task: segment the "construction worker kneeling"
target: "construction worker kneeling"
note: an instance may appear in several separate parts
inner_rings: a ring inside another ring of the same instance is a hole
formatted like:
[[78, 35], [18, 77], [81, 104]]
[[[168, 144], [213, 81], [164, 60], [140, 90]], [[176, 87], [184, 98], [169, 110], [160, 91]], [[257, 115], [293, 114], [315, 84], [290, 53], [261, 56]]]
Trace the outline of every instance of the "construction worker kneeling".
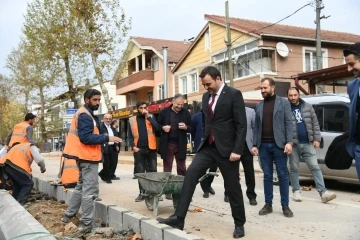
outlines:
[[14, 143], [10, 151], [4, 156], [0, 160], [0, 168], [2, 168], [3, 174], [8, 183], [12, 184], [13, 189], [12, 196], [23, 206], [27, 201], [27, 199], [30, 194], [34, 184], [32, 180], [32, 174], [31, 165], [34, 159], [37, 164], [38, 164], [43, 174], [46, 171], [44, 159], [41, 156], [39, 152], [37, 147], [31, 143]]

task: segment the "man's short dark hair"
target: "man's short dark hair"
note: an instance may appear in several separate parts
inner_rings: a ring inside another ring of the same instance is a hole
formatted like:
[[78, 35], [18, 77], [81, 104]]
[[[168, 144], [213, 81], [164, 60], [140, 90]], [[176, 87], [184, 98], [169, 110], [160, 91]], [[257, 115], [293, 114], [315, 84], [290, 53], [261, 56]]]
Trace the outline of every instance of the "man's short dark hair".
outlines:
[[182, 94], [178, 93], [174, 95], [173, 100], [180, 99], [178, 98], [185, 99], [185, 96]]
[[290, 87], [287, 92], [288, 95], [289, 93], [289, 91], [292, 90], [296, 90], [300, 96], [300, 91], [298, 87]]
[[136, 108], [138, 109], [140, 106], [145, 104], [147, 108], [148, 105], [147, 102], [143, 101], [140, 101], [136, 103]]
[[93, 96], [100, 95], [101, 97], [101, 92], [99, 90], [93, 89], [89, 89], [85, 91], [84, 94], [84, 101], [85, 99], [89, 99], [92, 98]]
[[26, 121], [36, 118], [36, 117], [37, 116], [32, 113], [27, 113], [25, 116], [25, 121]]
[[211, 78], [215, 81], [217, 77], [219, 77], [221, 81], [222, 77], [221, 79], [221, 74], [219, 70], [216, 67], [212, 66], [208, 66], [204, 68], [201, 72], [199, 76], [200, 78], [204, 78], [207, 75], [211, 76]]
[[262, 79], [261, 78], [261, 83], [265, 83], [263, 82], [268, 81], [270, 86], [275, 86], [275, 82], [274, 79], [267, 77]]
[[358, 42], [354, 44], [349, 46], [347, 49], [343, 50], [344, 57], [346, 57], [352, 54], [353, 54], [356, 59], [360, 60], [360, 42]]

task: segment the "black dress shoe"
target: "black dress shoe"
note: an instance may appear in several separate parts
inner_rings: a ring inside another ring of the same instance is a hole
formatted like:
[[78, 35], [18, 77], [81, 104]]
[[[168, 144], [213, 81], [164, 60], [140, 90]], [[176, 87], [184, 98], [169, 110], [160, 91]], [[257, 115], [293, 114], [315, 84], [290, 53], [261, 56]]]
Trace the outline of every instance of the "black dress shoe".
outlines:
[[293, 217], [293, 213], [288, 206], [283, 206], [282, 209], [283, 210], [283, 214], [284, 216], [289, 218]]
[[261, 216], [266, 215], [272, 213], [273, 211], [272, 205], [268, 204], [265, 204], [263, 208], [259, 211], [259, 215], [263, 215]]
[[250, 205], [255, 206], [257, 205], [257, 203], [256, 199], [249, 199], [249, 201]]
[[113, 182], [111, 180], [107, 180], [106, 183], [111, 184]]
[[233, 238], [235, 238], [235, 239], [244, 237], [245, 235], [244, 227], [242, 226], [236, 226], [233, 233]]
[[100, 180], [105, 181], [100, 171], [98, 174], [98, 176], [102, 179]]
[[224, 202], [229, 202], [229, 197], [225, 195], [224, 198]]
[[203, 197], [204, 198], [209, 198], [209, 192], [204, 192]]
[[213, 195], [215, 194], [215, 192], [213, 188], [211, 186], [209, 189], [209, 193]]
[[117, 176], [113, 177], [112, 176], [111, 180], [120, 180], [120, 177], [115, 177]]
[[166, 218], [157, 218], [156, 220], [160, 223], [162, 223], [177, 229], [182, 230], [183, 230], [184, 226], [184, 220], [180, 220], [177, 216], [173, 215]]

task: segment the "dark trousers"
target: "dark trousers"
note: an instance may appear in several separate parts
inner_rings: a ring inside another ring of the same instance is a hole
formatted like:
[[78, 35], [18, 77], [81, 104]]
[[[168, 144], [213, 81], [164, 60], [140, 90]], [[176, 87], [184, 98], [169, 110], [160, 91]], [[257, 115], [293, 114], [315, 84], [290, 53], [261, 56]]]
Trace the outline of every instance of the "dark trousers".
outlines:
[[103, 157], [104, 157], [103, 168], [99, 173], [99, 175], [103, 181], [108, 181], [115, 177], [115, 172], [118, 162], [118, 153], [116, 150], [115, 146], [111, 145], [109, 145], [108, 148], [108, 150], [106, 154], [104, 152]]
[[[249, 200], [250, 199], [256, 199], [257, 195], [255, 192], [255, 177], [253, 160], [253, 156], [249, 150], [247, 146], [245, 146], [244, 149], [243, 153], [241, 156], [240, 160], [243, 166], [245, 178], [245, 182], [247, 187], [246, 194]], [[214, 178], [214, 176], [209, 176], [201, 182], [200, 182], [202, 190], [205, 192], [209, 192], [209, 188], [210, 188]], [[217, 166], [212, 166], [209, 171], [212, 172], [216, 172], [217, 170]], [[224, 194], [227, 195], [225, 190]]]
[[[153, 172], [157, 172], [157, 154], [156, 150], [152, 150], [147, 147], [139, 147], [140, 150], [138, 152], [134, 152], [134, 158], [137, 164], [137, 173]], [[140, 192], [143, 192], [143, 190], [139, 182], [139, 188]]]
[[163, 159], [163, 165], [164, 172], [171, 172], [172, 170], [173, 163], [174, 157], [175, 157], [177, 168], [177, 174], [180, 175], [185, 176], [186, 170], [186, 159], [179, 159], [179, 148], [177, 144], [168, 143], [166, 158], [167, 159]]
[[206, 170], [215, 165], [219, 167], [223, 177], [225, 186], [229, 199], [233, 217], [236, 226], [243, 226], [246, 221], [244, 204], [239, 175], [239, 161], [230, 161], [228, 157], [222, 157], [214, 144], [214, 146], [204, 145], [195, 156], [191, 164], [187, 170], [184, 181], [178, 205], [175, 212], [175, 215], [182, 218], [185, 218], [194, 192], [199, 179]]
[[11, 167], [12, 166], [4, 165], [3, 170], [10, 180], [12, 181], [13, 185], [13, 190], [12, 194], [13, 198], [17, 200], [21, 205], [24, 205], [27, 201], [27, 199], [30, 194], [34, 184], [32, 180], [32, 178], [16, 169]]

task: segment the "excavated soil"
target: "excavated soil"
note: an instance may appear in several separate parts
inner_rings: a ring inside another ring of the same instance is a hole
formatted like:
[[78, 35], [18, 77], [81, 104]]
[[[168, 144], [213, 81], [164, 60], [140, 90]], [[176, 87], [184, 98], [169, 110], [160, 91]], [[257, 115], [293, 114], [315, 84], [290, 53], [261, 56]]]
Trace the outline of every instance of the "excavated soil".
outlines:
[[28, 200], [30, 201], [24, 206], [34, 218], [44, 226], [56, 239], [67, 240], [73, 239], [86, 240], [99, 240], [103, 239], [124, 240], [140, 240], [141, 236], [130, 229], [126, 231], [115, 232], [113, 229], [105, 226], [101, 219], [95, 219], [95, 226], [90, 233], [82, 233], [76, 230], [79, 224], [80, 213], [71, 219], [71, 223], [65, 224], [61, 220], [67, 208], [64, 202], [65, 201], [59, 202], [54, 198], [50, 197], [45, 194], [36, 191], [32, 191], [32, 193]]

